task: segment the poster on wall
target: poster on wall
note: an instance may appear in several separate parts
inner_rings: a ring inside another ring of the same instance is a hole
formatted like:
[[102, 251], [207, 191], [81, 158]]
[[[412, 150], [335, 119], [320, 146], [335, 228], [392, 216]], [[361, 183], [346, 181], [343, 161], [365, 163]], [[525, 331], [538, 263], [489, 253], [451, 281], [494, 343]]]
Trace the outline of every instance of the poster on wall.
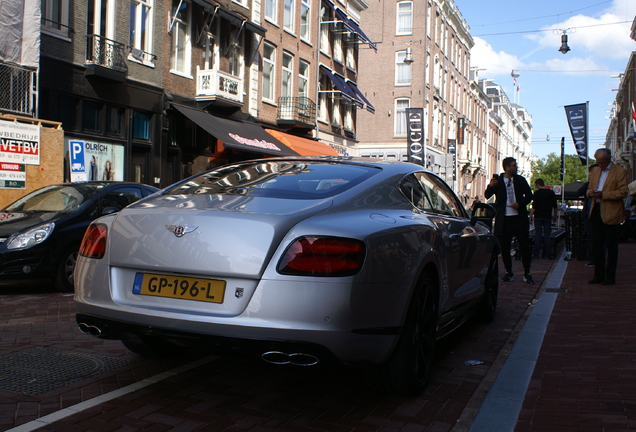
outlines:
[[36, 165], [40, 165], [40, 127], [35, 125], [8, 121], [0, 121], [0, 162], [14, 163]]
[[70, 166], [71, 182], [88, 181], [124, 181], [124, 146], [110, 143], [76, 140], [65, 140], [66, 152]]
[[5, 189], [25, 189], [26, 181], [26, 175], [25, 164], [10, 163], [0, 162], [0, 188]]

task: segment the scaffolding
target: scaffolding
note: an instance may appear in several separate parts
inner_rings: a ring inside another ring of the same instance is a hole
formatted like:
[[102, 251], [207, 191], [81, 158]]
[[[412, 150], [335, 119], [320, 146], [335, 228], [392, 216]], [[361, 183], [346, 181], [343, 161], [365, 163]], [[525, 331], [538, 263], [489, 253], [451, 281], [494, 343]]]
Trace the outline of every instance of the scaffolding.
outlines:
[[32, 117], [36, 115], [37, 109], [37, 76], [36, 71], [23, 67], [0, 62], [0, 112], [18, 114]]

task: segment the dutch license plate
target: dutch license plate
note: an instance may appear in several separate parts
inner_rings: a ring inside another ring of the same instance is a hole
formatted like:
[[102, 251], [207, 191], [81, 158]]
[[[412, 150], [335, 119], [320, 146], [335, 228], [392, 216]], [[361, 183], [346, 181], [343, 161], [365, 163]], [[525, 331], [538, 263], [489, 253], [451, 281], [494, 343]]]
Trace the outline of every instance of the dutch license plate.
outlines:
[[133, 288], [133, 293], [144, 295], [200, 301], [216, 303], [223, 303], [226, 282], [221, 280], [206, 279], [178, 276], [173, 276], [144, 273], [136, 273]]

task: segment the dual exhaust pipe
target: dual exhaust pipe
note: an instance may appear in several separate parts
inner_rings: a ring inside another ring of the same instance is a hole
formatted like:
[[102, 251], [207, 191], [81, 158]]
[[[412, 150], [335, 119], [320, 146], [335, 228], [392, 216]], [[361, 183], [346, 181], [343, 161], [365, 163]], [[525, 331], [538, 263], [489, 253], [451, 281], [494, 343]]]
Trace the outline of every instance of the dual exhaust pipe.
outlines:
[[[261, 357], [264, 361], [271, 364], [282, 365], [311, 366], [315, 366], [320, 362], [319, 358], [311, 354], [303, 353], [287, 353], [280, 351], [269, 351], [262, 354]], [[98, 338], [102, 338], [106, 336], [106, 327], [103, 328], [97, 325], [85, 322], [80, 322], [78, 325], [79, 329], [84, 333]]]
[[280, 365], [287, 365], [289, 364], [299, 366], [315, 366], [320, 362], [319, 358], [313, 355], [305, 353], [287, 353], [279, 351], [269, 351], [262, 354], [261, 357], [265, 362]]
[[97, 326], [98, 325], [91, 324], [84, 322], [80, 322], [78, 325], [79, 328], [83, 333], [88, 334], [92, 336], [100, 338], [101, 337], [105, 337], [106, 333], [105, 329], [103, 329]]

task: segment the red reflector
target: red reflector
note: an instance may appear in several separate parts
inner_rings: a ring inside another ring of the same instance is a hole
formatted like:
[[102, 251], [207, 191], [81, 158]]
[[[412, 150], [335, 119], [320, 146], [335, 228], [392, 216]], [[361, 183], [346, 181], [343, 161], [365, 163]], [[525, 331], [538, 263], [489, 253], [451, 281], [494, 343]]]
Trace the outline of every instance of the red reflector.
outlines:
[[346, 276], [356, 274], [361, 267], [365, 256], [365, 244], [359, 240], [330, 237], [300, 237], [287, 250], [280, 262], [278, 268], [279, 273], [293, 275], [332, 276]]
[[91, 224], [87, 229], [84, 235], [79, 251], [79, 255], [90, 258], [101, 259], [105, 255], [107, 234], [107, 229], [106, 225], [100, 224]]

